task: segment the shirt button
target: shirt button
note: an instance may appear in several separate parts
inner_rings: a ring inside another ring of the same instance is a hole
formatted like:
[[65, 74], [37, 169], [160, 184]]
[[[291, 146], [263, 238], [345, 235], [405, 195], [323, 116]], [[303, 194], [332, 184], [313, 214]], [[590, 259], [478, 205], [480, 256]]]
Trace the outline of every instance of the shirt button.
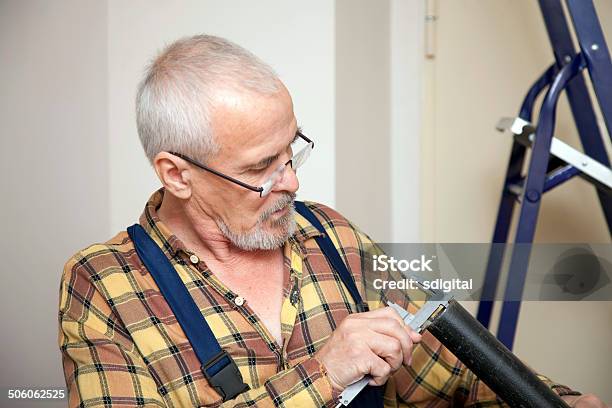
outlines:
[[234, 299], [234, 303], [238, 306], [242, 306], [243, 305], [245, 301], [243, 297], [239, 296]]
[[196, 264], [200, 263], [199, 262], [199, 258], [194, 254], [192, 254], [189, 259], [190, 259], [191, 263]]

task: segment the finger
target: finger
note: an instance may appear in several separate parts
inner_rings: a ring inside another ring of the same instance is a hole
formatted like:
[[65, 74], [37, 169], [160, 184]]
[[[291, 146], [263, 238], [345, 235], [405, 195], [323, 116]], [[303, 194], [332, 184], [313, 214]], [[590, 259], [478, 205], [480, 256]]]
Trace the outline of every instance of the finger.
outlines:
[[400, 368], [403, 363], [408, 364], [411, 355], [412, 349], [411, 343], [406, 346], [403, 345], [397, 338], [374, 332], [370, 332], [372, 334], [366, 337], [366, 344], [369, 349], [378, 356], [383, 359], [391, 366], [394, 371]]
[[359, 316], [364, 318], [375, 319], [385, 317], [393, 318], [405, 324], [399, 313], [392, 308], [388, 306], [369, 311], [364, 313], [360, 313]]
[[371, 385], [378, 386], [385, 384], [392, 372], [392, 368], [386, 361], [375, 354], [371, 353], [368, 357], [370, 366], [369, 373], [372, 379], [367, 383]]
[[604, 403], [597, 397], [591, 394], [587, 394], [580, 396], [575, 399], [573, 405], [571, 404], [569, 405], [575, 408], [598, 408], [605, 407]]
[[414, 344], [418, 344], [419, 343], [422, 341], [422, 335], [418, 332], [410, 328], [410, 330], [408, 330], [408, 333]]
[[359, 314], [360, 317], [366, 318], [370, 319], [391, 318], [397, 321], [407, 331], [411, 338], [414, 343], [418, 343], [422, 340], [422, 336], [416, 331], [411, 328], [401, 317], [397, 311], [390, 307], [384, 307], [368, 312]]
[[374, 332], [387, 337], [396, 339], [400, 343], [402, 352], [403, 363], [410, 366], [413, 347], [413, 341], [408, 331], [393, 319], [382, 318], [375, 320], [371, 320], [367, 322], [368, 329]]

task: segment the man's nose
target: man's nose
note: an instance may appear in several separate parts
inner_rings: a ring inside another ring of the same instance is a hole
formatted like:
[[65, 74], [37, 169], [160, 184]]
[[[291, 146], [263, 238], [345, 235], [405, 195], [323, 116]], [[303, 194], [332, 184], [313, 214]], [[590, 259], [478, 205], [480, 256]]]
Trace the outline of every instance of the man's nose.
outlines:
[[299, 181], [297, 177], [296, 171], [292, 168], [290, 164], [287, 164], [280, 178], [273, 188], [273, 191], [287, 191], [292, 193], [296, 192], [299, 188]]

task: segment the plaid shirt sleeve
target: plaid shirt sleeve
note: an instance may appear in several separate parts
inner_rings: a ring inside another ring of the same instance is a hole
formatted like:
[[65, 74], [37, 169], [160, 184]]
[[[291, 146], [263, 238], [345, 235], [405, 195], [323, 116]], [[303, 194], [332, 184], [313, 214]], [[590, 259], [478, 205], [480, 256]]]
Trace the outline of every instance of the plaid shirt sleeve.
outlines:
[[[102, 244], [88, 248], [71, 258], [65, 266], [61, 281], [59, 319], [59, 340], [70, 407], [147, 406], [169, 407], [159, 392], [155, 381], [147, 367], [147, 363], [138, 350], [120, 319], [115, 314], [96, 284], [100, 274], [92, 264], [90, 255], [97, 252], [108, 253], [109, 249]], [[252, 406], [259, 407], [289, 406], [300, 407], [319, 407], [331, 404], [337, 396], [321, 364], [313, 356], [290, 368], [280, 371], [266, 380], [262, 386], [252, 389], [225, 403], [218, 399], [205, 406], [240, 407]]]
[[[385, 395], [385, 407], [443, 407], [448, 406], [475, 407], [508, 407], [505, 403], [485, 384], [432, 335], [425, 331], [421, 343], [414, 348], [411, 367], [403, 366], [388, 380]], [[367, 272], [362, 274], [362, 285], [366, 288], [368, 303], [371, 310], [385, 306], [381, 299], [392, 300], [414, 314], [425, 300], [425, 294], [418, 290], [395, 291], [384, 293], [370, 293], [373, 284], [367, 282]], [[349, 223], [355, 234], [361, 253], [370, 256], [374, 253], [382, 253], [380, 247], [373, 242], [370, 237], [353, 224]], [[567, 386], [556, 383], [541, 374], [537, 376], [559, 395], [581, 395]], [[362, 270], [366, 271], [372, 267], [365, 264], [370, 259], [362, 259]]]
[[67, 262], [61, 282], [59, 321], [59, 340], [70, 407], [123, 406], [166, 406], [158, 392], [157, 387], [142, 358], [127, 332], [106, 301], [94, 285], [87, 270], [92, 267], [83, 261], [85, 257], [77, 255]]

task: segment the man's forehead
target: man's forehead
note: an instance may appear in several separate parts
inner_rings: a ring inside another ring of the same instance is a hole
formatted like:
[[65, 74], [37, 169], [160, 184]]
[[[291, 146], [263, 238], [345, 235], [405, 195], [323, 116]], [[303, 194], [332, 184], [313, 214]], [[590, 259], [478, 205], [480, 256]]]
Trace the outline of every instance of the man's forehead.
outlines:
[[293, 107], [291, 98], [288, 92], [283, 89], [283, 91], [269, 95], [264, 95], [253, 92], [243, 91], [226, 90], [217, 92], [213, 98], [212, 105], [211, 119], [213, 127], [220, 131], [234, 127], [246, 130], [257, 130], [258, 127], [271, 127], [278, 126], [289, 120], [293, 117]]
[[275, 95], [259, 95], [251, 93], [227, 92], [222, 93], [216, 98], [212, 115], [213, 129], [216, 141], [220, 148], [220, 156], [246, 156], [245, 159], [250, 160], [259, 155], [271, 154], [278, 149], [279, 145], [292, 138], [297, 129], [297, 125], [290, 96], [286, 90]]

